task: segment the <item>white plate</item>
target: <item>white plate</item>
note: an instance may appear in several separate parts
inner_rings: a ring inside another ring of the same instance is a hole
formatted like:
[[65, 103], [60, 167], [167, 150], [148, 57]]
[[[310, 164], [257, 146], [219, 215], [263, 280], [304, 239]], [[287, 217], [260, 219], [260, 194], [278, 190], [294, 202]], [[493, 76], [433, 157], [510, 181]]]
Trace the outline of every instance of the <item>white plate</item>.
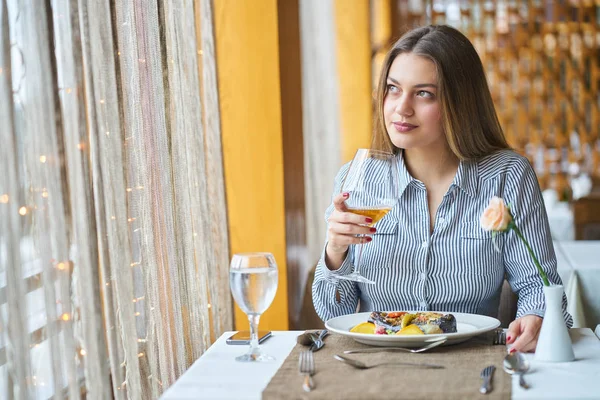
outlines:
[[[457, 333], [418, 335], [382, 335], [355, 333], [348, 331], [353, 327], [362, 322], [367, 322], [371, 312], [362, 312], [333, 318], [329, 320], [325, 323], [326, 328], [333, 332], [350, 337], [360, 343], [376, 346], [397, 347], [420, 347], [430, 342], [435, 341], [443, 337], [447, 337], [446, 345], [460, 343], [480, 334], [490, 331], [500, 326], [500, 321], [492, 317], [474, 314], [452, 312], [457, 321]], [[439, 312], [445, 314], [448, 312]]]

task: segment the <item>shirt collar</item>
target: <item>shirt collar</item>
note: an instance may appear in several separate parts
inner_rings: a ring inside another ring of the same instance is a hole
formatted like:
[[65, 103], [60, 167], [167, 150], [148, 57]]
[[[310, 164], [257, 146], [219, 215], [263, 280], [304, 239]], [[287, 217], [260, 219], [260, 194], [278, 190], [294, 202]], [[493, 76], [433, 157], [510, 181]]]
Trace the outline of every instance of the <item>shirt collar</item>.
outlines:
[[398, 182], [399, 189], [399, 197], [401, 197], [404, 192], [406, 188], [414, 179], [409, 173], [407, 169], [405, 164], [402, 149], [398, 153], [398, 170], [399, 178], [398, 176], [399, 184]]
[[477, 163], [473, 161], [461, 161], [458, 168], [457, 173], [453, 181], [453, 185], [455, 185], [460, 188], [466, 193], [472, 197], [476, 196], [477, 192], [478, 172]]
[[[477, 188], [478, 172], [477, 163], [473, 161], [461, 161], [452, 184], [458, 187], [472, 197], [475, 197], [477, 193]], [[409, 173], [406, 167], [402, 149], [398, 153], [399, 192], [399, 196], [401, 198], [406, 188], [411, 182], [415, 180]]]

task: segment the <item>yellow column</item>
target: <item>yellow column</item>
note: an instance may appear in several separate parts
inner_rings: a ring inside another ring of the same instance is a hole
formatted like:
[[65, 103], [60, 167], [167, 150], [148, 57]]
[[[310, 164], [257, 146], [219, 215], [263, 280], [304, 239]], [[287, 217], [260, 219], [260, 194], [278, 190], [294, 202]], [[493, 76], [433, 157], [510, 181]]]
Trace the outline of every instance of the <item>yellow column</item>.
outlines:
[[371, 66], [370, 19], [370, 0], [353, 0], [351, 7], [346, 0], [335, 0], [335, 8], [336, 44], [339, 81], [339, 89], [342, 162], [350, 161], [358, 148], [370, 147], [372, 131], [372, 103]]
[[[277, 13], [277, 0], [214, 0], [215, 46], [216, 50], [225, 180], [228, 210], [231, 253], [259, 251], [273, 252], [279, 268], [279, 285], [274, 302], [261, 318], [260, 325], [261, 330], [288, 330], [287, 271], [286, 267], [283, 170]], [[236, 305], [235, 310], [235, 329], [248, 330], [248, 321], [246, 316]]]

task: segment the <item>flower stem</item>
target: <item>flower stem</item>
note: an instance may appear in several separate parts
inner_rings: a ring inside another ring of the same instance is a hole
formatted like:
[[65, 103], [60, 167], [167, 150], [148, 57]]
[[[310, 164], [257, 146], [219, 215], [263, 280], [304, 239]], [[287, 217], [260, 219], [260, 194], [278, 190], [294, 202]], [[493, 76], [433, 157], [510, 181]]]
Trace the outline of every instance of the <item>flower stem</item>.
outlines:
[[515, 232], [519, 238], [523, 241], [529, 253], [533, 259], [536, 266], [545, 286], [550, 286], [550, 284], [546, 274], [542, 268], [537, 258], [534, 253], [529, 244], [517, 226], [513, 223], [511, 223], [510, 226]]

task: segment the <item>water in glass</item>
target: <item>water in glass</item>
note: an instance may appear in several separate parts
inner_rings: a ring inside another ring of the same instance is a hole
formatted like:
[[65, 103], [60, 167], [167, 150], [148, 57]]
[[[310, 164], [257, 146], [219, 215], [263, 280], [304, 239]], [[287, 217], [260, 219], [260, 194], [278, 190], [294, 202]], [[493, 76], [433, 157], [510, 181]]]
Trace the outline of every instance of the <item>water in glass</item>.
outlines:
[[278, 281], [278, 272], [274, 257], [269, 253], [246, 253], [242, 254], [235, 254], [232, 259], [230, 267], [230, 286], [233, 297], [238, 306], [248, 315], [251, 336], [250, 347], [247, 353], [235, 359], [243, 362], [273, 361], [274, 358], [261, 352], [258, 342], [258, 327], [260, 315], [268, 309], [275, 297]]

